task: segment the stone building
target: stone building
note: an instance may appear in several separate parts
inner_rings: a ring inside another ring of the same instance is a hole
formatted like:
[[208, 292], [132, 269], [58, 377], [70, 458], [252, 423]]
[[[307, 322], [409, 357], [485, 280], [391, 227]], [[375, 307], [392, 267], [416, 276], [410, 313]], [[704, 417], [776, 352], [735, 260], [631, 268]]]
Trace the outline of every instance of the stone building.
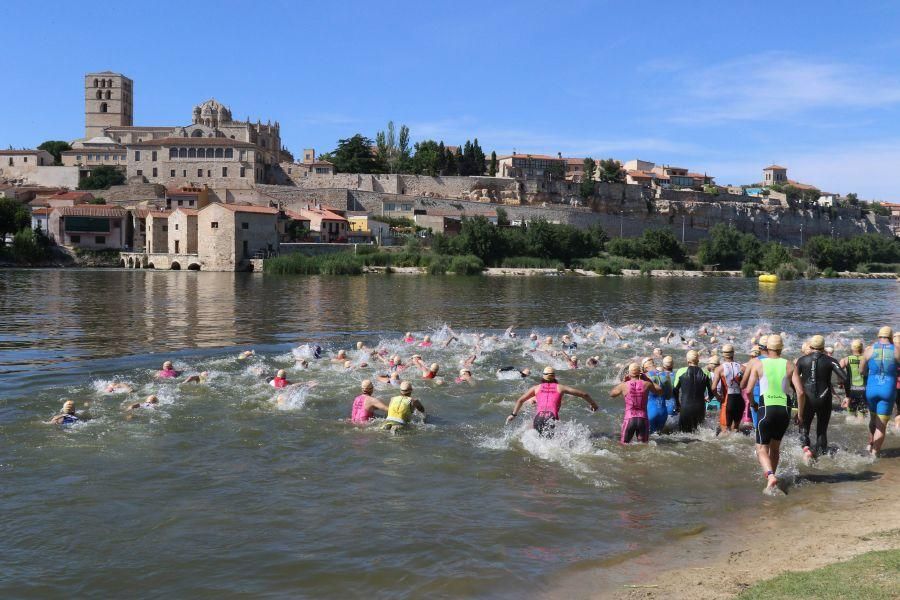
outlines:
[[153, 183], [163, 184], [171, 187], [250, 188], [255, 183], [264, 183], [268, 167], [260, 161], [265, 159], [254, 144], [221, 137], [169, 137], [126, 144], [128, 154], [127, 171], [128, 178], [138, 177]]
[[151, 210], [146, 216], [145, 221], [145, 235], [146, 243], [145, 250], [147, 253], [156, 254], [168, 252], [169, 221], [170, 211], [155, 211]]
[[79, 177], [88, 177], [95, 166], [106, 165], [116, 167], [124, 172], [126, 168], [126, 148], [108, 137], [104, 136], [72, 142], [72, 149], [61, 152], [61, 160], [64, 166], [79, 167]]
[[80, 204], [72, 206], [60, 206], [50, 210], [47, 227], [48, 234], [57, 244], [68, 247], [76, 247], [94, 249], [122, 249], [125, 245], [125, 236], [127, 211], [119, 207], [99, 205]]
[[512, 155], [498, 157], [498, 167], [497, 176], [512, 178], [548, 178], [554, 173], [558, 173], [565, 177], [567, 161], [560, 156], [554, 156], [534, 154], [518, 154], [513, 151]]
[[201, 269], [213, 271], [233, 271], [246, 269], [249, 259], [259, 255], [263, 256], [277, 251], [279, 242], [278, 235], [278, 209], [262, 206], [211, 203], [199, 211], [197, 220], [198, 240], [198, 251]]
[[198, 209], [177, 208], [168, 217], [168, 253], [173, 254], [198, 254]]
[[789, 182], [787, 175], [787, 168], [779, 165], [771, 165], [763, 169], [763, 173], [764, 177], [763, 182], [763, 186], [769, 186], [775, 184], [785, 184]]
[[304, 219], [310, 221], [310, 230], [319, 234], [319, 241], [325, 243], [342, 242], [347, 241], [347, 237], [349, 232], [349, 222], [344, 216], [327, 207], [307, 205], [294, 210]]
[[105, 71], [96, 73], [89, 73], [85, 75], [84, 85], [85, 97], [85, 138], [89, 139], [106, 136], [106, 128], [111, 127], [128, 127], [132, 125], [133, 119], [133, 81], [121, 74]]

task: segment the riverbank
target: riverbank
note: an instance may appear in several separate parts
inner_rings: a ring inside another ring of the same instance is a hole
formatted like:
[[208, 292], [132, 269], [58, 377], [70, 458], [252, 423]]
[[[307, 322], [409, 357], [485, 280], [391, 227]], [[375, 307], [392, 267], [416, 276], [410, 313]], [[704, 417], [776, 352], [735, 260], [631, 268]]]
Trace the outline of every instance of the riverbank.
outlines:
[[[677, 270], [658, 270], [642, 271], [634, 269], [623, 269], [620, 274], [602, 274], [583, 269], [515, 268], [497, 267], [484, 268], [481, 274], [487, 276], [511, 276], [520, 277], [563, 276], [598, 277], [644, 277], [667, 278], [718, 278], [743, 277], [741, 271], [699, 271]], [[429, 273], [428, 269], [423, 267], [386, 267], [370, 266], [363, 269], [363, 273], [387, 273], [424, 275]], [[833, 279], [897, 279], [897, 275], [890, 273], [873, 273], [843, 272]]]
[[802, 484], [789, 487], [787, 496], [776, 498], [760, 497], [759, 504], [739, 512], [729, 523], [690, 535], [658, 549], [617, 560], [584, 565], [561, 576], [557, 587], [547, 594], [545, 598], [615, 598], [619, 600], [655, 600], [670, 599], [713, 600], [735, 598], [754, 584], [787, 572], [807, 571], [850, 559], [867, 552], [900, 548], [900, 441], [892, 434], [881, 459], [862, 472], [818, 475], [808, 469], [799, 477]]

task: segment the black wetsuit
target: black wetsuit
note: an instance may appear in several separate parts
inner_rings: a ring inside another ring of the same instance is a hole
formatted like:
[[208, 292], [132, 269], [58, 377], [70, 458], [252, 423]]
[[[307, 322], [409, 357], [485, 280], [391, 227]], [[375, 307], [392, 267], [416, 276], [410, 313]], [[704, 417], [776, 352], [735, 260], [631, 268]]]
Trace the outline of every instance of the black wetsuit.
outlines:
[[[800, 417], [800, 434], [801, 446], [811, 448], [818, 454], [827, 451], [827, 430], [832, 410], [832, 374], [836, 374], [842, 383], [847, 381], [848, 375], [840, 366], [837, 360], [817, 351], [800, 358], [796, 365], [800, 379], [803, 385], [805, 400], [804, 410]], [[810, 428], [814, 417], [817, 419], [816, 442], [815, 449], [812, 446], [809, 435]]]
[[706, 413], [706, 396], [713, 397], [711, 380], [705, 371], [698, 366], [692, 365], [683, 370], [679, 370], [674, 391], [676, 406], [679, 411], [679, 427], [681, 432], [688, 433], [695, 432], [705, 419]]

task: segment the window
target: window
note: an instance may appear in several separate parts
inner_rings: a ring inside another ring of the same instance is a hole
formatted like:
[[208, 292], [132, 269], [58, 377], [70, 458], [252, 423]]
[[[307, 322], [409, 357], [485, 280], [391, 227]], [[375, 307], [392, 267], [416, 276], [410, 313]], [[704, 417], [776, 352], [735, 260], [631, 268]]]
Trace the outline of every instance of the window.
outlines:
[[99, 112], [103, 113], [107, 113], [108, 112], [107, 107], [107, 103], [103, 102], [101, 102], [99, 108]]
[[169, 159], [173, 159], [178, 157], [178, 149], [176, 148], [170, 148], [169, 153]]
[[76, 155], [76, 160], [79, 161], [83, 158], [82, 157], [81, 155]]
[[13, 157], [10, 157], [8, 160], [8, 166], [14, 166], [14, 161]]
[[244, 150], [240, 150], [239, 153], [239, 160], [244, 161], [245, 159], [245, 152]]
[[392, 203], [385, 203], [382, 208], [386, 211], [395, 211], [396, 209], [396, 205]]
[[109, 91], [107, 91], [105, 97], [107, 99], [111, 99], [111, 92]]
[[95, 88], [99, 87], [99, 84], [98, 79], [95, 78], [94, 81], [94, 86]]
[[142, 169], [141, 171], [140, 169], [136, 171], [137, 176], [142, 176], [143, 174]]
[[157, 151], [152, 151], [151, 154], [151, 161], [157, 161]]
[[202, 169], [198, 169], [197, 171], [197, 175], [198, 177], [202, 177], [203, 175], [203, 171]]
[[28, 162], [28, 157], [26, 156], [24, 157], [23, 158], [23, 162], [26, 163]]
[[215, 157], [218, 158], [223, 158], [223, 148], [216, 148], [215, 151]]
[[228, 171], [227, 167], [222, 167], [222, 177], [227, 177], [228, 175]]
[[95, 244], [100, 245], [105, 245], [105, 236], [95, 236]]
[[187, 149], [185, 148], [179, 148], [179, 152], [178, 154], [179, 158], [187, 158]]
[[292, 172], [292, 168], [289, 167], [288, 170], [288, 174], [291, 174]]
[[189, 200], [188, 203], [189, 207], [193, 207], [194, 206], [194, 202], [193, 200]]
[[69, 238], [70, 238], [70, 242], [74, 244], [78, 244], [81, 242], [80, 235], [70, 235]]
[[106, 154], [104, 156], [104, 161], [108, 161], [109, 160], [109, 156], [110, 155]]
[[182, 177], [185, 178], [187, 177], [186, 173], [186, 169], [181, 172], [183, 173]]
[[218, 229], [218, 222], [211, 222], [211, 228], [214, 229]]
[[183, 200], [178, 200], [178, 206], [183, 206]]
[[246, 169], [243, 167], [241, 167], [240, 170], [240, 177], [243, 178], [245, 177], [246, 173]]
[[224, 152], [224, 157], [227, 158], [233, 158], [233, 149], [231, 148], [226, 148]]
[[174, 178], [175, 176], [176, 178], [176, 171], [173, 169], [171, 169], [170, 172], [170, 177]]
[[[192, 147], [188, 149], [188, 158], [193, 158], [198, 156], [198, 150]], [[199, 149], [199, 151], [201, 154], [203, 149]], [[203, 155], [199, 154], [202, 159]]]
[[242, 222], [241, 227], [244, 230], [248, 230], [249, 228], [249, 223], [247, 222]]
[[101, 99], [103, 98], [103, 92], [99, 90], [97, 90], [96, 95], [96, 99], [100, 100]]
[[141, 160], [140, 151], [135, 151], [134, 155], [134, 159], [135, 161], [139, 161]]
[[[179, 229], [179, 224], [175, 224], [175, 230], [178, 231]], [[179, 202], [179, 205], [181, 205], [181, 202]]]
[[158, 171], [156, 167], [155, 166], [152, 170], [152, 175], [154, 178], [158, 176]]
[[211, 170], [207, 170], [207, 177], [211, 177]]
[[408, 211], [412, 210], [412, 205], [410, 204], [402, 204], [401, 206], [401, 210], [404, 211]]

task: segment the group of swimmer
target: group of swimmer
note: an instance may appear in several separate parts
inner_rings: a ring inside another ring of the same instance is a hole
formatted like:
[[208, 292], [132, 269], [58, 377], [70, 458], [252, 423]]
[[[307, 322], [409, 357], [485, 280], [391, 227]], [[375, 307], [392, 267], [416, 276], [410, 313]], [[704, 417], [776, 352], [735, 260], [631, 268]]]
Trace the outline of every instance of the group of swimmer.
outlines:
[[[886, 429], [896, 403], [898, 413], [896, 425], [900, 428], [900, 406], [898, 368], [900, 361], [900, 335], [887, 326], [880, 328], [875, 342], [866, 348], [860, 339], [850, 343], [851, 353], [838, 361], [822, 335], [815, 335], [802, 345], [802, 356], [792, 362], [782, 357], [784, 334], [755, 335], [751, 340], [750, 361], [742, 363], [735, 361], [735, 347], [730, 342], [712, 351], [702, 367], [695, 340], [684, 340], [686, 366], [675, 370], [674, 359], [654, 347], [651, 357], [639, 357], [623, 367], [609, 398], [623, 397], [625, 410], [620, 433], [620, 443], [648, 442], [652, 433], [668, 433], [670, 417], [677, 417], [674, 428], [683, 433], [693, 433], [704, 423], [709, 406], [719, 406], [719, 432], [755, 431], [756, 455], [765, 475], [767, 492], [776, 491], [781, 442], [792, 420], [797, 422], [804, 459], [809, 463], [828, 451], [827, 430], [833, 408], [834, 378], [847, 393], [842, 405], [853, 415], [869, 412], [867, 452], [877, 458], [884, 442]], [[409, 425], [417, 412], [424, 423], [427, 413], [420, 399], [413, 397], [412, 371], [436, 385], [443, 385], [439, 363], [426, 364], [421, 354], [414, 354], [406, 361], [384, 349], [369, 349], [360, 341], [355, 348], [365, 359], [351, 361], [343, 349], [329, 360], [338, 370], [351, 371], [368, 367], [368, 361], [383, 367], [373, 379], [399, 391], [385, 403], [373, 395], [376, 387], [371, 378], [363, 380], [350, 410], [350, 421], [361, 426], [374, 419], [377, 411], [385, 413], [383, 428], [396, 432]], [[539, 382], [519, 396], [505, 423], [513, 423], [526, 403], [536, 405], [532, 425], [539, 435], [552, 438], [564, 395], [582, 398], [593, 412], [599, 406], [588, 392], [558, 383], [555, 367], [545, 366]], [[580, 368], [574, 339], [564, 334], [556, 345], [550, 336], [541, 341], [532, 333], [525, 347], [537, 358], [548, 357], [565, 362], [569, 369]], [[472, 352], [462, 362], [455, 384], [475, 385], [472, 369], [488, 340], [484, 333], [471, 337]], [[316, 382], [290, 383], [284, 369], [279, 369], [267, 383], [279, 391], [276, 404], [285, 402], [284, 392], [300, 387], [313, 388]], [[70, 399], [49, 423], [69, 425], [90, 417], [86, 412], [78, 412]], [[508, 366], [496, 370], [497, 378], [527, 379], [531, 369]], [[184, 375], [166, 360], [155, 376], [160, 380], [177, 380]], [[429, 335], [418, 341], [409, 331], [401, 340], [426, 352], [435, 345]], [[128, 413], [158, 405], [158, 396], [153, 393], [142, 402], [128, 403], [122, 408]], [[181, 378], [180, 384], [203, 384], [210, 375], [204, 371]], [[133, 385], [119, 382], [107, 385], [107, 393], [133, 393]], [[442, 349], [462, 339], [450, 329]], [[594, 368], [600, 364], [600, 356], [590, 356], [583, 367]], [[715, 333], [703, 328], [698, 333], [715, 344]], [[312, 359], [324, 358], [321, 346], [312, 348]], [[238, 356], [243, 362], [256, 354], [249, 349]], [[309, 360], [297, 357], [297, 368], [308, 368]], [[809, 437], [813, 419], [816, 423], [815, 442]], [[667, 344], [675, 334], [671, 332], [659, 340]], [[511, 327], [502, 337], [517, 338]], [[615, 330], [607, 326], [611, 334], [623, 340]]]

